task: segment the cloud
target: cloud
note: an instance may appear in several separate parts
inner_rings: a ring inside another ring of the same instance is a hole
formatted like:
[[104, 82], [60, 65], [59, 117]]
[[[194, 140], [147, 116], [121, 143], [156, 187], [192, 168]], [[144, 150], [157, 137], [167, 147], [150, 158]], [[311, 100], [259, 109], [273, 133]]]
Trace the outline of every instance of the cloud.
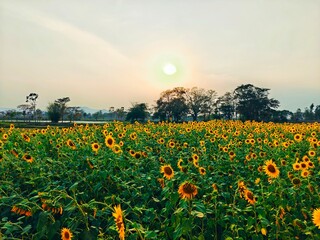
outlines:
[[104, 39], [98, 36], [93, 33], [86, 31], [76, 26], [66, 22], [47, 15], [28, 6], [24, 5], [14, 5], [9, 2], [4, 2], [2, 5], [4, 11], [11, 13], [18, 18], [28, 21], [41, 26], [45, 28], [63, 35], [72, 41], [92, 48], [89, 50], [95, 51], [99, 51], [101, 55], [108, 56], [112, 57], [113, 61], [120, 62], [124, 64], [130, 64], [130, 59], [119, 51], [116, 47], [111, 44]]

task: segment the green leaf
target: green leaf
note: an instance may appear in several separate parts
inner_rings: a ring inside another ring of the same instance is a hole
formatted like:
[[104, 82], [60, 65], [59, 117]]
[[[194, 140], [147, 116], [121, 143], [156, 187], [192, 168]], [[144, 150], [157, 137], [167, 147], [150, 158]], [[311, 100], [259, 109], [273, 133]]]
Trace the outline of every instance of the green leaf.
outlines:
[[196, 212], [195, 210], [191, 212], [191, 215], [199, 217], [199, 218], [203, 218], [205, 216], [204, 213], [197, 211]]

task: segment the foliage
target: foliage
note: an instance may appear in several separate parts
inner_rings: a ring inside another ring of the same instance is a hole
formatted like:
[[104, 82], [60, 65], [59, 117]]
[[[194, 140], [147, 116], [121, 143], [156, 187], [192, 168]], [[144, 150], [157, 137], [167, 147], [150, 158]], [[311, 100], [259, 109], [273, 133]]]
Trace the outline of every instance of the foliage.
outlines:
[[48, 116], [51, 121], [52, 122], [56, 123], [60, 120], [61, 116], [61, 112], [60, 105], [59, 105], [56, 103], [49, 103], [48, 107], [47, 108]]
[[153, 116], [154, 118], [158, 118], [162, 121], [167, 120], [180, 121], [184, 115], [185, 116], [188, 113], [189, 109], [187, 105], [186, 98], [187, 89], [186, 89], [182, 87], [177, 87], [171, 90], [167, 90], [161, 93], [160, 97], [156, 102], [155, 112]]
[[[126, 119], [127, 121], [131, 121], [132, 123], [135, 121], [140, 121], [144, 122], [148, 115], [147, 106], [147, 104], [145, 103], [136, 103], [132, 105], [132, 106], [129, 110], [127, 114]], [[118, 113], [121, 113], [121, 111], [118, 111]]]
[[63, 97], [65, 98], [60, 98], [56, 100], [55, 101], [54, 103], [58, 105], [60, 110], [60, 114], [62, 122], [63, 122], [65, 112], [67, 108], [67, 102], [71, 101], [70, 100], [70, 98], [68, 97]]
[[195, 87], [191, 88], [186, 91], [186, 96], [187, 104], [194, 122], [195, 121], [197, 121], [200, 113], [206, 114], [210, 115], [214, 106], [214, 102], [217, 94], [214, 90], [207, 90]]
[[[167, 123], [125, 124], [121, 122], [115, 122], [102, 125], [76, 125], [64, 128], [49, 127], [42, 129], [19, 129], [12, 124], [8, 129], [0, 129], [0, 239], [60, 239], [61, 229], [70, 229], [74, 239], [117, 239], [122, 228], [126, 239], [317, 239], [320, 233], [312, 218], [313, 211], [320, 207], [319, 191], [320, 147], [320, 123], [284, 124], [231, 121], [207, 121], [209, 122]], [[190, 195], [191, 188], [180, 188], [186, 183], [198, 190]], [[169, 166], [170, 171], [166, 173], [163, 166]], [[189, 197], [183, 199], [184, 190]]]
[[234, 98], [236, 101], [236, 110], [240, 115], [240, 119], [245, 120], [256, 120], [260, 121], [263, 120], [268, 121], [270, 118], [270, 114], [271, 110], [277, 108], [279, 105], [279, 101], [272, 98], [270, 99], [268, 98], [268, 94], [269, 89], [256, 87], [251, 84], [245, 84], [247, 85], [242, 85], [238, 87], [234, 90]]

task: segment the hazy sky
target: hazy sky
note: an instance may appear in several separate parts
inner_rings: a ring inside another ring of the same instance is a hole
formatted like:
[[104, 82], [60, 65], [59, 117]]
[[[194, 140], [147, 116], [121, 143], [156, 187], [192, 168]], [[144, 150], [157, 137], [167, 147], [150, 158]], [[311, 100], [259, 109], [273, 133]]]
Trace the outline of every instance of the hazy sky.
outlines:
[[[270, 88], [270, 96], [280, 101], [280, 108], [295, 111], [298, 107], [303, 109], [312, 103], [316, 105], [320, 104], [320, 0], [176, 0], [125, 0], [121, 1], [97, 0], [84, 1], [76, 0], [0, 0], [0, 107], [16, 107], [24, 102], [27, 95], [33, 91], [39, 94], [38, 105], [43, 111], [49, 103], [61, 97], [70, 97], [69, 106], [86, 106], [99, 109], [108, 109], [112, 106], [129, 108], [133, 102], [146, 102], [153, 106], [162, 91], [178, 86], [189, 87], [197, 87], [216, 90], [219, 96], [243, 84], [251, 83], [258, 87]], [[173, 64], [177, 71], [172, 75], [166, 75], [163, 71], [163, 66], [168, 63]]]

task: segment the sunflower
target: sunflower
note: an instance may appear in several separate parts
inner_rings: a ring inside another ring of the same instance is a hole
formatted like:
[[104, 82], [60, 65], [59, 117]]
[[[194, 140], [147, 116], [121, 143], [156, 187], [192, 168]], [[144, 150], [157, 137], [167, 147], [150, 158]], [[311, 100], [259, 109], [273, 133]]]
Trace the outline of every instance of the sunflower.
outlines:
[[306, 162], [310, 161], [309, 157], [306, 155], [305, 154], [302, 158], [303, 161]]
[[177, 165], [180, 170], [181, 170], [183, 161], [183, 159], [179, 159]]
[[92, 143], [91, 146], [92, 150], [96, 153], [97, 153], [100, 147], [98, 143]]
[[165, 142], [163, 138], [161, 138], [156, 141], [160, 144], [164, 144], [164, 142]]
[[301, 184], [301, 180], [298, 178], [294, 178], [293, 177], [292, 182], [294, 185], [295, 186], [300, 186]]
[[135, 152], [134, 156], [137, 160], [138, 159], [141, 157], [141, 154], [138, 150], [137, 152]]
[[113, 137], [109, 134], [110, 135], [106, 136], [105, 141], [105, 145], [110, 148], [114, 148], [113, 147], [115, 143], [115, 141]]
[[302, 170], [309, 168], [308, 167], [307, 163], [305, 162], [301, 162], [300, 165]]
[[71, 149], [75, 150], [73, 149], [76, 149], [76, 145], [74, 143], [71, 139], [68, 139], [67, 142], [67, 147], [68, 145]]
[[202, 167], [199, 168], [199, 172], [201, 175], [205, 175], [206, 173], [206, 169]]
[[26, 162], [31, 163], [33, 162], [33, 158], [28, 154], [24, 154], [22, 158], [26, 161]]
[[158, 178], [157, 180], [159, 183], [162, 189], [163, 188], [164, 188], [165, 185], [164, 180], [163, 178]]
[[[113, 152], [117, 154], [122, 152], [120, 145], [117, 144], [114, 144], [113, 149], [112, 147]], [[120, 144], [122, 142], [118, 143]]]
[[70, 229], [66, 228], [63, 228], [61, 231], [61, 239], [64, 240], [71, 240], [72, 238], [73, 237], [71, 232]]
[[261, 228], [261, 234], [265, 236], [267, 235], [267, 230], [265, 228]]
[[169, 149], [170, 148], [174, 148], [175, 147], [175, 143], [172, 141], [171, 140], [168, 144]]
[[2, 138], [3, 140], [7, 140], [8, 138], [8, 134], [3, 134]]
[[174, 177], [174, 171], [170, 165], [163, 165], [165, 166], [161, 166], [160, 172], [164, 174], [164, 178], [165, 177], [169, 180]]
[[316, 154], [317, 153], [313, 150], [309, 150], [308, 153], [308, 154], [310, 157], [314, 157]]
[[24, 134], [21, 134], [24, 139], [26, 142], [30, 142], [30, 137], [26, 134], [22, 133]]
[[300, 163], [297, 162], [293, 164], [293, 168], [296, 172], [297, 171], [301, 169]]
[[188, 182], [184, 182], [179, 186], [178, 193], [179, 193], [181, 198], [184, 199], [191, 199], [196, 196], [198, 192], [197, 188], [198, 187], [193, 184]]
[[314, 163], [310, 161], [307, 163], [308, 167], [309, 168], [314, 168]]
[[252, 204], [252, 205], [256, 203], [256, 199], [251, 191], [246, 189], [244, 192], [244, 196], [247, 201], [251, 204]]
[[114, 219], [116, 224], [117, 230], [118, 231], [120, 240], [124, 240], [125, 238], [125, 229], [123, 219], [123, 213], [120, 205], [114, 207], [114, 212], [111, 214], [113, 215], [115, 219]]
[[280, 172], [276, 165], [272, 160], [268, 160], [267, 162], [266, 160], [264, 167], [263, 165], [263, 169], [268, 176], [272, 178], [276, 178], [278, 177]]
[[320, 208], [317, 208], [316, 210], [315, 208], [312, 214], [312, 219], [314, 224], [320, 229]]
[[302, 139], [302, 135], [297, 133], [297, 134], [294, 135], [294, 140], [298, 142], [300, 142]]
[[308, 177], [310, 175], [310, 171], [306, 170], [302, 170], [301, 172], [301, 176], [304, 178]]

